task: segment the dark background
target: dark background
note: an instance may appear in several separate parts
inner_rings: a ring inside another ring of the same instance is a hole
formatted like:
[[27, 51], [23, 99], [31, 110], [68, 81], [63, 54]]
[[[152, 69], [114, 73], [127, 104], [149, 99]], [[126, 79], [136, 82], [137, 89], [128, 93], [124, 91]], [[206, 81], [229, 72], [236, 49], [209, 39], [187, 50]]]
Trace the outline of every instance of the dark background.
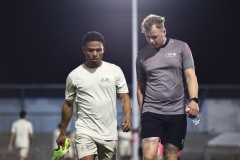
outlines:
[[[131, 0], [33, 0], [1, 0], [0, 6], [0, 84], [64, 84], [67, 76], [69, 72], [85, 61], [85, 58], [81, 50], [82, 46], [82, 37], [86, 32], [94, 30], [101, 32], [105, 37], [106, 41], [104, 57], [104, 60], [119, 65], [125, 74], [128, 83], [132, 83], [132, 29]], [[142, 19], [151, 13], [165, 16], [166, 20], [167, 36], [187, 42], [191, 48], [195, 62], [196, 72], [198, 78], [199, 84], [240, 84], [239, 59], [240, 34], [239, 27], [239, 8], [236, 1], [232, 0], [144, 0], [138, 0], [138, 47], [140, 49], [146, 45], [145, 35], [141, 33], [140, 26]]]

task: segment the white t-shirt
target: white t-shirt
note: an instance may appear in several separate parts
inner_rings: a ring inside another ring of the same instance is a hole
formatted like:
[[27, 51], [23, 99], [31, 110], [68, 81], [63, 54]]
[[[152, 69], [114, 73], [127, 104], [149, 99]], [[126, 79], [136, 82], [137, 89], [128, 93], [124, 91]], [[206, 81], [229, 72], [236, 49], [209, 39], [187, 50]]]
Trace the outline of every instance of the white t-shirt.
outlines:
[[101, 66], [97, 68], [88, 68], [83, 64], [75, 69], [68, 75], [66, 83], [65, 98], [67, 100], [75, 100], [77, 109], [77, 120], [75, 124], [76, 131], [76, 135], [83, 133], [91, 136], [97, 138], [107, 140], [117, 140], [117, 122], [116, 99], [117, 93], [128, 93], [128, 89], [126, 81], [123, 73], [119, 66], [103, 61]]
[[11, 132], [14, 133], [15, 133], [15, 144], [16, 148], [29, 148], [30, 142], [29, 135], [32, 134], [33, 134], [33, 130], [32, 123], [25, 119], [20, 119], [16, 121], [12, 124], [12, 127]]

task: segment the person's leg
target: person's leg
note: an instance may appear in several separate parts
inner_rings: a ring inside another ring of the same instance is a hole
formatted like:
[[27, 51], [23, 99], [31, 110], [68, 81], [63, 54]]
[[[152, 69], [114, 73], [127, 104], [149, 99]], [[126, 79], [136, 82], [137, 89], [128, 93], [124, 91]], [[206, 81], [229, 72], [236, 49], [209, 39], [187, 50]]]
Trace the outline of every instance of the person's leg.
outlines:
[[83, 157], [79, 160], [94, 160], [96, 156], [94, 155], [91, 155]]
[[28, 154], [29, 148], [19, 148], [19, 160], [26, 160]]
[[95, 139], [94, 137], [94, 141], [95, 141], [97, 145], [97, 149], [98, 157], [100, 160], [116, 160], [117, 158], [117, 149], [118, 141], [116, 140], [105, 140]]
[[187, 126], [187, 122], [186, 115], [184, 114], [180, 115], [172, 115], [168, 116], [168, 120], [165, 137], [163, 142], [162, 143], [164, 147], [163, 150], [163, 160], [177, 160], [177, 155], [179, 150], [182, 150], [184, 144]]
[[178, 147], [175, 146], [169, 143], [167, 143], [164, 145], [163, 152], [163, 160], [177, 160]]
[[159, 137], [148, 137], [150, 138], [146, 138], [142, 139], [143, 156], [143, 159], [146, 160], [155, 160], [157, 159], [157, 155], [158, 147]]
[[164, 136], [164, 132], [165, 120], [164, 115], [162, 115], [154, 113], [146, 112], [148, 113], [143, 113], [141, 121], [141, 135], [142, 141], [143, 159], [146, 160], [156, 160], [157, 158], [158, 148], [158, 144], [160, 140], [160, 136], [162, 139]]
[[78, 159], [81, 160], [94, 160], [97, 154], [97, 147], [94, 141], [87, 135], [82, 134], [80, 135], [76, 135], [75, 143], [75, 147]]
[[25, 157], [19, 156], [19, 160], [25, 160]]

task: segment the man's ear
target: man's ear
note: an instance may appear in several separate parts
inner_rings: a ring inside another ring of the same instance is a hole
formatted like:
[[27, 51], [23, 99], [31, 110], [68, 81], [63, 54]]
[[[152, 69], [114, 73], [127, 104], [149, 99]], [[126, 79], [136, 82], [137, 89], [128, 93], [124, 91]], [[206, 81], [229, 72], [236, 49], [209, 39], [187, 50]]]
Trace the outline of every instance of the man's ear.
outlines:
[[105, 51], [105, 47], [103, 45], [103, 54]]
[[166, 36], [166, 27], [163, 31]]

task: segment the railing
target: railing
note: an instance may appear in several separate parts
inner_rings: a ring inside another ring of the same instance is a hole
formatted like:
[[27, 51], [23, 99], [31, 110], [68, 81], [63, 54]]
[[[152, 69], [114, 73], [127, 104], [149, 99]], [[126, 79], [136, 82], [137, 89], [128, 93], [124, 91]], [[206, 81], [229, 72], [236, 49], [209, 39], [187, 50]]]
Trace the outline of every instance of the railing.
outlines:
[[[28, 113], [28, 118], [34, 123], [35, 131], [35, 138], [40, 141], [35, 142], [30, 151], [29, 158], [34, 160], [43, 159], [50, 159], [52, 153], [51, 149], [52, 143], [51, 138], [52, 132], [57, 126], [60, 120], [61, 112], [61, 106], [64, 99], [64, 93], [65, 85], [48, 84], [46, 85], [0, 85], [0, 132], [2, 139], [0, 137], [0, 159], [5, 160], [16, 154], [9, 154], [6, 149], [8, 142], [11, 125], [14, 120], [18, 119], [18, 114], [21, 109], [26, 109]], [[227, 131], [240, 131], [240, 85], [199, 85], [200, 115], [203, 120], [200, 125], [194, 127], [189, 118], [188, 128], [188, 132], [197, 132], [197, 134], [212, 132], [216, 134]], [[70, 131], [74, 129], [74, 120], [71, 120], [69, 127]], [[121, 111], [121, 107], [119, 107], [118, 114], [119, 121], [123, 115]], [[129, 85], [130, 93], [131, 94], [131, 85]]]

